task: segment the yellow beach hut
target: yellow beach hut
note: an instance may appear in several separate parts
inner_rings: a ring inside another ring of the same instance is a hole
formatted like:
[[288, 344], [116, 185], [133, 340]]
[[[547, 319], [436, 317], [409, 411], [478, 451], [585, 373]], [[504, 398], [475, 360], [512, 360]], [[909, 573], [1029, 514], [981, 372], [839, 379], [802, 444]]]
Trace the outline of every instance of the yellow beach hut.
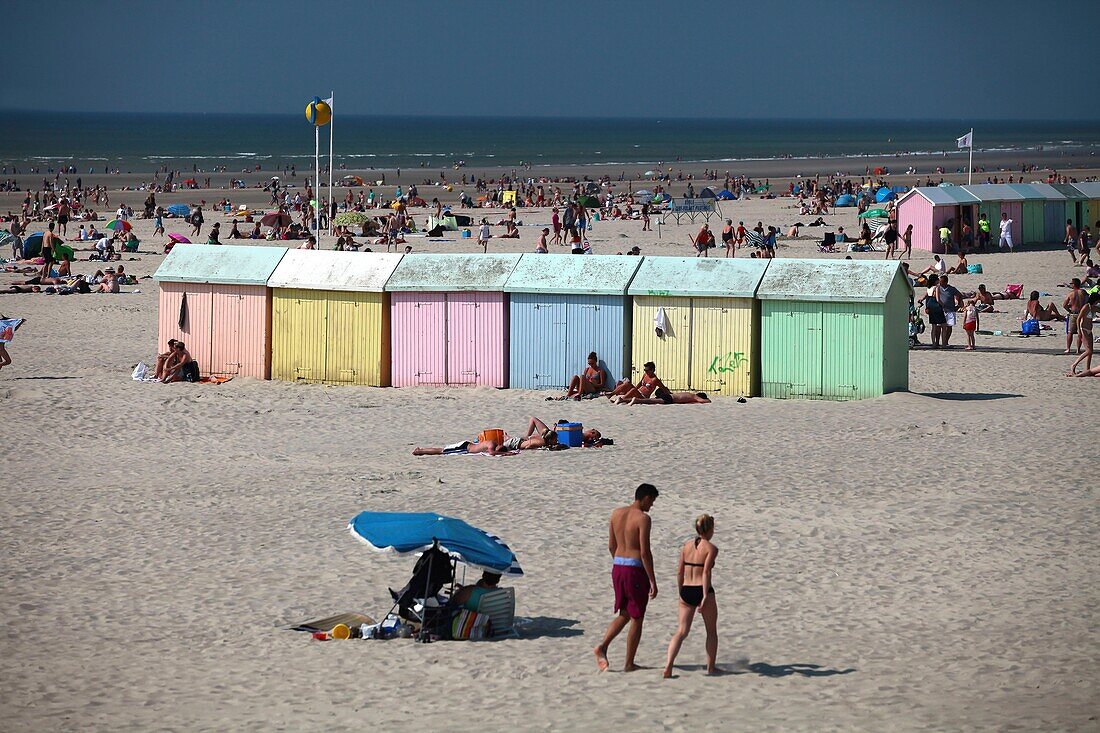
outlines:
[[267, 282], [272, 289], [272, 378], [287, 381], [378, 386], [390, 386], [390, 345], [389, 294], [382, 289], [403, 257], [399, 254], [290, 250]]
[[728, 395], [755, 396], [759, 392], [758, 317], [759, 304], [753, 297], [768, 265], [765, 259], [645, 257], [628, 290], [633, 302], [632, 380], [640, 379], [644, 362], [655, 361], [658, 375], [671, 390], [689, 390]]

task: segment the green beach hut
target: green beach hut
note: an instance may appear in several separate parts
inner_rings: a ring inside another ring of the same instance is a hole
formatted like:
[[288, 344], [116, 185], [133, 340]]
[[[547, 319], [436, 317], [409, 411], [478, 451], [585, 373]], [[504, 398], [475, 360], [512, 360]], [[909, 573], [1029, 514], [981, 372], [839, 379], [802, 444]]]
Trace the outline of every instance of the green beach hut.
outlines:
[[908, 389], [908, 319], [911, 290], [898, 262], [837, 260], [772, 259], [758, 289], [761, 324], [761, 392], [763, 397], [836, 400], [865, 399]]

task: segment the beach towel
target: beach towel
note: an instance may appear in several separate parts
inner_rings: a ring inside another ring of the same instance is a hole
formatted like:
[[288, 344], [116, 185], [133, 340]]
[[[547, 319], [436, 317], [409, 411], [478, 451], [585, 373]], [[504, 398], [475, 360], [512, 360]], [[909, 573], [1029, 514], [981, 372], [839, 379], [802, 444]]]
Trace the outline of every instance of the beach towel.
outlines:
[[370, 616], [352, 612], [335, 615], [320, 619], [303, 622], [295, 626], [291, 626], [289, 630], [311, 632], [328, 631], [338, 624], [343, 624], [351, 628], [359, 627], [364, 624], [370, 626], [376, 623]]
[[655, 332], [658, 338], [663, 338], [669, 331], [667, 316], [663, 308], [664, 307], [659, 307], [654, 318]]
[[184, 292], [181, 298], [181, 302], [178, 317], [178, 327], [182, 330], [184, 330], [187, 319], [187, 299], [186, 292]]
[[25, 319], [6, 319], [0, 320], [0, 343], [8, 343], [12, 341], [16, 330], [23, 324]]
[[480, 640], [491, 636], [491, 624], [489, 615], [463, 609], [454, 618], [452, 625], [452, 640]]
[[1004, 291], [1005, 299], [1017, 299], [1021, 298], [1023, 286], [1022, 284], [1006, 284]]

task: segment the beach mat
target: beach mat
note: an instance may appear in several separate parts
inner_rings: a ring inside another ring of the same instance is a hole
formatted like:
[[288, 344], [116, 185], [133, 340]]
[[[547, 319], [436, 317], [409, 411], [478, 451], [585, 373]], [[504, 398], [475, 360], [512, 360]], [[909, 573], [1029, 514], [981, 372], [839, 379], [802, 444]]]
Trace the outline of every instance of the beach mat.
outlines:
[[350, 628], [357, 627], [363, 624], [372, 625], [376, 623], [374, 619], [364, 614], [349, 612], [311, 621], [307, 621], [292, 627], [291, 630], [308, 632], [329, 631], [338, 624], [344, 624]]

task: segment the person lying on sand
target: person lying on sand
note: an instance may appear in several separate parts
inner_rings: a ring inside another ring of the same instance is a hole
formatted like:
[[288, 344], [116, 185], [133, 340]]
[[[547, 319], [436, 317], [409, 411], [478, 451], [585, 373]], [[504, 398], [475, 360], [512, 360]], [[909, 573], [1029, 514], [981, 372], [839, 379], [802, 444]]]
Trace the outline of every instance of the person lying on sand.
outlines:
[[[413, 456], [438, 455], [448, 455], [462, 453], [487, 453], [494, 456], [514, 454], [519, 451], [553, 447], [557, 445], [557, 433], [538, 418], [531, 417], [525, 436], [509, 436], [506, 432], [504, 442], [498, 443], [492, 440], [477, 442], [466, 441], [441, 447], [414, 448]], [[584, 431], [583, 439], [587, 442], [596, 442], [601, 437], [599, 431], [591, 429]]]
[[612, 404], [647, 405], [680, 404], [709, 404], [711, 401], [705, 392], [670, 392], [671, 399], [653, 398], [635, 398], [628, 400], [622, 397], [617, 397], [612, 400]]

